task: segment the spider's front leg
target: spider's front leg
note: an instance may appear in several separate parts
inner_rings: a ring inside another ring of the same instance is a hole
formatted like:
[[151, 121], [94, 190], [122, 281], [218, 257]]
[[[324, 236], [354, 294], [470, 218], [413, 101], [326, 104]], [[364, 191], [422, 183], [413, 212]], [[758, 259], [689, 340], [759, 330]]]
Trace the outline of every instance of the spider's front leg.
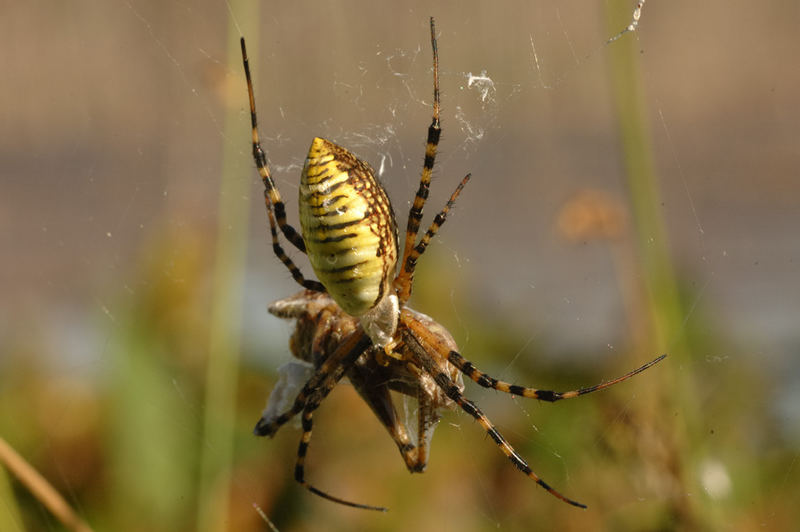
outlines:
[[278, 429], [310, 405], [314, 404], [318, 405], [330, 392], [364, 351], [371, 345], [370, 339], [359, 329], [348, 336], [334, 352], [319, 367], [300, 392], [289, 409], [283, 413], [271, 419], [261, 418], [257, 423], [254, 429], [254, 435], [272, 437]]
[[607, 388], [626, 380], [644, 371], [664, 359], [667, 355], [663, 354], [651, 361], [617, 378], [592, 386], [565, 392], [561, 392], [539, 389], [517, 385], [496, 379], [479, 370], [456, 351], [443, 344], [440, 340], [418, 324], [411, 322], [406, 324], [413, 330], [415, 335], [421, 338], [427, 343], [431, 345], [453, 365], [472, 380], [481, 386], [510, 394], [552, 402], [564, 399], [569, 399]]
[[475, 403], [465, 398], [457, 385], [439, 366], [434, 357], [440, 358], [443, 354], [437, 351], [435, 345], [431, 345], [424, 338], [419, 338], [409, 329], [404, 329], [404, 340], [408, 346], [415, 354], [413, 363], [432, 376], [437, 384], [453, 402], [477, 421], [512, 463], [517, 468], [543, 488], [556, 497], [571, 505], [582, 508], [587, 508], [584, 504], [568, 498], [553, 488], [534, 472], [528, 464], [505, 439], [487, 417]]
[[450, 350], [447, 356], [448, 361], [479, 385], [514, 395], [542, 400], [549, 402], [555, 402], [562, 399], [569, 399], [604, 389], [628, 379], [638, 374], [664, 359], [668, 355], [664, 354], [624, 375], [608, 381], [592, 386], [566, 392], [560, 392], [521, 386], [498, 380], [479, 370], [470, 362], [462, 357], [457, 351]]
[[330, 494], [317, 488], [309, 483], [305, 479], [305, 459], [311, 439], [313, 422], [313, 412], [319, 405], [319, 401], [312, 401], [302, 410], [302, 426], [303, 432], [300, 443], [298, 447], [295, 469], [295, 480], [302, 486], [318, 496], [343, 505], [361, 509], [372, 510], [386, 512], [387, 508], [352, 502]]

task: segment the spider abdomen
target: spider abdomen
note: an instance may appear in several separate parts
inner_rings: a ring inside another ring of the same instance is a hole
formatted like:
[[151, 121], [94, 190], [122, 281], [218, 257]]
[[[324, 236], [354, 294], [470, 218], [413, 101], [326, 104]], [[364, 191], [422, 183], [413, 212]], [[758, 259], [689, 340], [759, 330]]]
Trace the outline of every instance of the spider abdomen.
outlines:
[[351, 316], [361, 316], [376, 305], [384, 296], [394, 275], [397, 258], [397, 234], [393, 211], [387, 195], [375, 177], [372, 168], [347, 150], [325, 139], [317, 137], [312, 142], [302, 173], [299, 194], [299, 209], [302, 232], [310, 262], [319, 280], [341, 308]]

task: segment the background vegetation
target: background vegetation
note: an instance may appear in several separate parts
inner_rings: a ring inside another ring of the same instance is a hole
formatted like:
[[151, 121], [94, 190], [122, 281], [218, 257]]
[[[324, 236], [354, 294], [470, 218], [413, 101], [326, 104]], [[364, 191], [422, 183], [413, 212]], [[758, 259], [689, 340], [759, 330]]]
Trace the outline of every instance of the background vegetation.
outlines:
[[[511, 2], [503, 4], [450, 2], [372, 3], [123, 2], [9, 5], [0, 23], [5, 81], [0, 86], [0, 213], [4, 254], [0, 268], [0, 436], [44, 475], [94, 530], [571, 530], [790, 530], [799, 521], [800, 371], [797, 362], [800, 268], [797, 102], [800, 78], [794, 58], [800, 10], [792, 1], [757, 3], [732, 10], [726, 2], [651, 2], [645, 5], [639, 31], [606, 43], [630, 22], [635, 2]], [[518, 400], [467, 383], [467, 391], [547, 482], [590, 507], [584, 512], [558, 502], [516, 471], [466, 413], [447, 413], [437, 432], [427, 473], [410, 476], [383, 430], [347, 383], [338, 386], [316, 416], [307, 474], [316, 485], [346, 498], [391, 507], [385, 515], [339, 507], [305, 492], [291, 479], [299, 433], [287, 426], [271, 441], [250, 435], [287, 352], [291, 326], [266, 314], [266, 304], [298, 289], [269, 250], [260, 186], [249, 151], [245, 92], [237, 40], [246, 35], [256, 71], [256, 95], [271, 162], [294, 221], [296, 184], [309, 139], [320, 134], [349, 147], [380, 170], [402, 225], [421, 167], [431, 88], [427, 18], [438, 17], [445, 129], [429, 212], [442, 204], [459, 178], [470, 170], [475, 177], [420, 267], [413, 305], [449, 327], [467, 357], [495, 377], [561, 391], [601, 382], [666, 352], [668, 360], [610, 391], [554, 405]], [[60, 530], [62, 525], [7, 470], [0, 468], [0, 530]]]

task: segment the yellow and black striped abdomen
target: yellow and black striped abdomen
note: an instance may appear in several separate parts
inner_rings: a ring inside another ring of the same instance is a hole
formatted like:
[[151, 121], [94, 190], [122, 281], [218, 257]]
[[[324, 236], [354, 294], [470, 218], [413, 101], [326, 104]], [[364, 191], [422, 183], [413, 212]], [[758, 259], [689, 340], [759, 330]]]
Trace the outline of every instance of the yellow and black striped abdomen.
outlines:
[[312, 142], [301, 177], [299, 205], [300, 220], [308, 256], [317, 277], [340, 307], [350, 315], [359, 316], [371, 309], [388, 291], [394, 275], [397, 258], [397, 233], [394, 215], [388, 198], [370, 166], [345, 149], [325, 139], [315, 138]]

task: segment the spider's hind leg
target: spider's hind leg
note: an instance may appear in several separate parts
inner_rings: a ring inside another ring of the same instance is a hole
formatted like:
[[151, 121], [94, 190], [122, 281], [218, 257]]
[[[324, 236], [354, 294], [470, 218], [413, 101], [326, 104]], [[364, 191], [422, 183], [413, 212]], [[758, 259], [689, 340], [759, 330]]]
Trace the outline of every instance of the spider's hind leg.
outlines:
[[428, 129], [425, 156], [419, 186], [409, 213], [403, 254], [400, 264], [400, 270], [394, 282], [394, 287], [397, 291], [400, 302], [404, 303], [410, 298], [414, 273], [417, 261], [441, 226], [445, 221], [448, 213], [454, 204], [456, 199], [471, 176], [467, 174], [454, 191], [446, 205], [436, 216], [424, 236], [417, 242], [417, 237], [423, 214], [423, 208], [429, 193], [430, 184], [441, 132], [440, 121], [440, 98], [438, 68], [438, 49], [435, 31], [434, 18], [430, 19], [433, 56], [434, 94], [432, 122]]
[[319, 292], [326, 292], [325, 287], [318, 281], [305, 278], [300, 270], [285, 252], [279, 241], [276, 226], [275, 219], [271, 208], [271, 204], [267, 200], [267, 210], [271, 235], [273, 252], [287, 268], [296, 282], [307, 289]]
[[302, 237], [286, 220], [286, 210], [280, 194], [271, 176], [265, 153], [261, 144], [258, 129], [254, 93], [246, 47], [243, 36], [240, 41], [248, 92], [251, 118], [253, 155], [260, 175], [265, 188], [264, 192], [265, 202], [271, 230], [273, 251], [279, 259], [289, 270], [296, 282], [308, 289], [319, 291], [326, 291], [320, 282], [310, 280], [306, 280], [300, 271], [284, 251], [278, 241], [276, 226], [280, 228], [286, 238], [301, 252], [306, 253], [305, 243]]
[[410, 296], [413, 267], [408, 272], [406, 267], [408, 259], [414, 249], [423, 213], [423, 208], [429, 193], [431, 179], [441, 133], [440, 118], [440, 96], [439, 85], [438, 52], [434, 20], [432, 16], [430, 22], [431, 40], [433, 59], [434, 96], [432, 121], [428, 129], [423, 167], [418, 189], [409, 212], [403, 253], [401, 261], [401, 270], [396, 279], [394, 285], [401, 303], [405, 303]]

